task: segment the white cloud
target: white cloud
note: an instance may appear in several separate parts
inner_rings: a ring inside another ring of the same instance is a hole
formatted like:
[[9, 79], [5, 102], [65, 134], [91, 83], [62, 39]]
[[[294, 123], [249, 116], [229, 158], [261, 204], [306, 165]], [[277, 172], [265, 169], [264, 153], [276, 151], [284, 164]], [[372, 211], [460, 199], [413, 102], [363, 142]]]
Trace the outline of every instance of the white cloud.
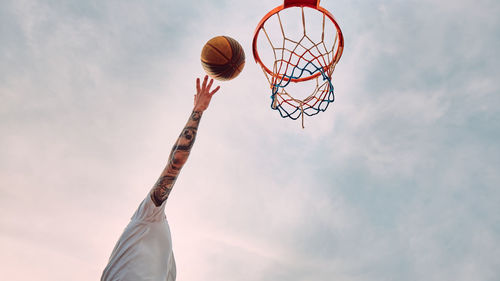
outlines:
[[[499, 6], [494, 1], [353, 3], [349, 1], [322, 2], [339, 20], [346, 39], [346, 48], [335, 74], [336, 102], [327, 111], [307, 120], [303, 131], [299, 122], [284, 120], [269, 108], [269, 91], [264, 76], [251, 57], [250, 38], [259, 19], [280, 2], [147, 2], [46, 2], [18, 1], [0, 4], [1, 20], [17, 32], [0, 31], [13, 40], [0, 47], [0, 55], [7, 63], [0, 66], [0, 127], [1, 226], [0, 243], [6, 251], [0, 257], [9, 280], [23, 280], [35, 277], [40, 280], [82, 280], [97, 279], [115, 242], [130, 216], [163, 167], [172, 143], [189, 115], [196, 77], [203, 75], [199, 60], [200, 48], [210, 37], [224, 33], [241, 41], [248, 59], [244, 72], [235, 80], [224, 84], [204, 117], [195, 148], [177, 183], [167, 208], [181, 280], [204, 280], [208, 276], [244, 280], [386, 280], [457, 279], [492, 280], [496, 275], [499, 236], [497, 211], [498, 129], [496, 66], [491, 46], [497, 46], [498, 20], [496, 16]], [[17, 270], [31, 264], [32, 271]], [[53, 270], [64, 262], [65, 270]]]

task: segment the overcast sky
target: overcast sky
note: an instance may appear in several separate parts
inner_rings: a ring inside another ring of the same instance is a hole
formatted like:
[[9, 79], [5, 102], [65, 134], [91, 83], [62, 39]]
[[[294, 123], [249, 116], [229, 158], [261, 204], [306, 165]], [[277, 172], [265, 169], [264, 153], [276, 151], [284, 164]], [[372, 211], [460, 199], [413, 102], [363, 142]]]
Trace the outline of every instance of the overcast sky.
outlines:
[[230, 35], [243, 45], [247, 58], [245, 69], [234, 81], [214, 83], [222, 86], [202, 120], [197, 141], [165, 208], [172, 233], [179, 281], [225, 280], [282, 281], [338, 280], [342, 281], [431, 280], [498, 280], [500, 273], [500, 80], [500, 3], [496, 0], [383, 0], [377, 1], [323, 0], [321, 4], [335, 15], [345, 36], [345, 51], [334, 73], [336, 100], [327, 111], [305, 120], [305, 130], [298, 121], [283, 119], [271, 108], [267, 81], [251, 55], [251, 38], [258, 21], [281, 1], [152, 0], [148, 1], [108, 0], [97, 1], [5, 0], [0, 2], [0, 270], [1, 280], [98, 280], [115, 243], [133, 213], [156, 180], [175, 141], [191, 112], [196, 78], [204, 76], [199, 57], [204, 42], [217, 35]]

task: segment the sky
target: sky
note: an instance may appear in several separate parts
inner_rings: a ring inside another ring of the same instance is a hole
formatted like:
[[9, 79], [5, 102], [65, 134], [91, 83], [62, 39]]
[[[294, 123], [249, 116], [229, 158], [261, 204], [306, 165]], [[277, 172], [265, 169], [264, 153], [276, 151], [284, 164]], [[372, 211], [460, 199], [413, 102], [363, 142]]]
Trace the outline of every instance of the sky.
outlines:
[[500, 56], [500, 2], [493, 0], [381, 0], [377, 1], [323, 0], [320, 4], [333, 14], [341, 26], [345, 40], [344, 53], [334, 72], [335, 102], [326, 111], [305, 120], [305, 130], [299, 122], [281, 118], [270, 106], [270, 92], [264, 75], [252, 58], [251, 41], [257, 22], [281, 1], [152, 0], [148, 1], [109, 0], [95, 1], [5, 0], [0, 2], [0, 274], [2, 280], [98, 280], [113, 248], [124, 227], [161, 172], [171, 148], [191, 113], [196, 78], [204, 75], [199, 58], [204, 43], [216, 35], [227, 35], [241, 42], [246, 54], [245, 70], [233, 81], [214, 83], [221, 86], [201, 122], [195, 145], [167, 203], [166, 213], [171, 228], [178, 280], [304, 281], [309, 280], [369, 281], [384, 280], [465, 280], [491, 281], [500, 279], [500, 109]]

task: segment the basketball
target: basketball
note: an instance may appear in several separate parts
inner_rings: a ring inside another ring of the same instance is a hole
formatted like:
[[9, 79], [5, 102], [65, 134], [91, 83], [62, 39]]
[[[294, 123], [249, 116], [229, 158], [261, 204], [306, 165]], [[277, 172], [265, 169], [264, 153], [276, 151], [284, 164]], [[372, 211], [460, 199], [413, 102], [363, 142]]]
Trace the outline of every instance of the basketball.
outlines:
[[206, 73], [212, 78], [223, 81], [232, 79], [239, 75], [243, 68], [245, 63], [245, 55], [242, 46], [234, 39], [227, 36], [218, 36], [209, 40], [202, 49], [201, 56], [201, 63]]

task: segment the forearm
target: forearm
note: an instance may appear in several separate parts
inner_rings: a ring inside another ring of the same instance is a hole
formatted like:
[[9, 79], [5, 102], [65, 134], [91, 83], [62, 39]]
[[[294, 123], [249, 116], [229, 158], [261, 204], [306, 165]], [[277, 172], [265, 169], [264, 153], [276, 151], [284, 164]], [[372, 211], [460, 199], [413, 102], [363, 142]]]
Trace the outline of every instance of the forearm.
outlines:
[[199, 124], [202, 116], [202, 111], [193, 111], [188, 121], [173, 147], [169, 157], [168, 162], [155, 185], [154, 186], [151, 191], [151, 197], [156, 206], [161, 205], [168, 197], [181, 170], [188, 158], [192, 147], [195, 141]]

